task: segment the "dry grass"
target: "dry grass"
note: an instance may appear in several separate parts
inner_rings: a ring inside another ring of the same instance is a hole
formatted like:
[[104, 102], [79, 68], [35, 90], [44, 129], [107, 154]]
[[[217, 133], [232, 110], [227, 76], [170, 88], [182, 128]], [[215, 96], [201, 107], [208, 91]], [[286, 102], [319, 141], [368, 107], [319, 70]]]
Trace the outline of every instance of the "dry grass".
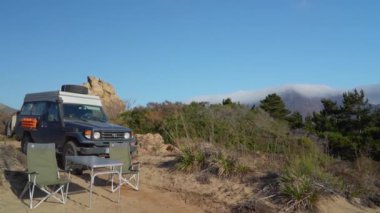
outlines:
[[26, 156], [12, 145], [9, 145], [4, 142], [0, 142], [0, 157], [1, 155], [0, 162], [0, 185], [1, 187], [4, 183], [5, 178], [4, 177], [4, 171], [6, 170], [10, 170], [17, 169], [25, 165], [26, 161]]
[[344, 180], [344, 182], [340, 190], [340, 191], [345, 197], [353, 202], [357, 202], [357, 198], [361, 201], [358, 204], [364, 205], [370, 207], [380, 206], [380, 162], [374, 161], [367, 157], [363, 156], [353, 162], [341, 161], [337, 161], [332, 164], [329, 169], [330, 173], [340, 177]]
[[237, 177], [237, 176], [241, 177], [247, 174], [251, 171], [251, 168], [240, 161], [240, 158], [233, 154], [227, 152], [223, 149], [212, 144], [208, 143], [194, 143], [190, 145], [188, 144], [182, 148], [175, 165], [175, 169], [188, 173], [198, 174], [207, 173], [211, 175], [215, 175], [220, 178]]

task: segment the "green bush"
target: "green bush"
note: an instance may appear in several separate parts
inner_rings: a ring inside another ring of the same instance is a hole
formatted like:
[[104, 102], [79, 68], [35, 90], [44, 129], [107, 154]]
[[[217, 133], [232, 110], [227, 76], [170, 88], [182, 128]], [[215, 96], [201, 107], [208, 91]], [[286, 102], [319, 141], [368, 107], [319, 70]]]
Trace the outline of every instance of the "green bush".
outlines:
[[147, 133], [149, 132], [160, 133], [163, 137], [166, 143], [174, 143], [182, 138], [205, 141], [218, 144], [228, 148], [234, 148], [246, 150], [256, 150], [277, 153], [282, 153], [288, 148], [287, 137], [288, 128], [286, 122], [279, 122], [271, 118], [269, 114], [259, 108], [253, 110], [247, 106], [236, 104], [226, 104], [228, 105], [199, 103], [183, 104], [166, 102], [161, 104], [150, 104], [146, 107], [135, 108], [122, 114], [118, 122], [129, 126], [137, 133]]
[[347, 136], [343, 136], [341, 133], [337, 132], [326, 132], [325, 134], [329, 141], [329, 149], [330, 153], [337, 157], [341, 157], [342, 159], [349, 160], [353, 160], [356, 158], [357, 152], [356, 144], [351, 141]]

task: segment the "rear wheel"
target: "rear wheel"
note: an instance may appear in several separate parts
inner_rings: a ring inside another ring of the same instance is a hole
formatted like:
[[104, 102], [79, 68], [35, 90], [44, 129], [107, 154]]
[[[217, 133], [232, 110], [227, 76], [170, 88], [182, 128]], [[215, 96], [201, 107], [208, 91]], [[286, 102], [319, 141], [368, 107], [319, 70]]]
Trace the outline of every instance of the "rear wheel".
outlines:
[[11, 126], [11, 121], [8, 121], [6, 124], [6, 136], [10, 138], [11, 136], [12, 138], [13, 134]]
[[[78, 154], [78, 149], [76, 145], [73, 141], [68, 141], [65, 145], [63, 151], [63, 164], [66, 165], [66, 156], [77, 156]], [[73, 173], [77, 175], [79, 175], [83, 174], [83, 169], [84, 168], [75, 166], [74, 168], [73, 166]], [[65, 169], [67, 169], [66, 167]]]

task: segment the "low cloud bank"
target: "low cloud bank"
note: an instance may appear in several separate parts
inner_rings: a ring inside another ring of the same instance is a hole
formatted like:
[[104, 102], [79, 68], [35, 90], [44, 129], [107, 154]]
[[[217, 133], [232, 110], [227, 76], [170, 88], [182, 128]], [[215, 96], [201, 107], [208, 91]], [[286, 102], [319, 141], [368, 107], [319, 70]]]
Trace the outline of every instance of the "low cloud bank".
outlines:
[[268, 94], [275, 93], [280, 95], [289, 92], [295, 92], [307, 97], [313, 98], [318, 97], [328, 97], [336, 95], [342, 94], [344, 90], [336, 89], [330, 87], [325, 85], [301, 84], [294, 84], [292, 85], [287, 85], [275, 88], [271, 88], [262, 90], [252, 91], [239, 91], [231, 93], [215, 95], [198, 96], [198, 97], [191, 98], [188, 102], [196, 101], [197, 102], [221, 103], [223, 99], [230, 98], [235, 102], [239, 102], [244, 104], [255, 103], [265, 98]]

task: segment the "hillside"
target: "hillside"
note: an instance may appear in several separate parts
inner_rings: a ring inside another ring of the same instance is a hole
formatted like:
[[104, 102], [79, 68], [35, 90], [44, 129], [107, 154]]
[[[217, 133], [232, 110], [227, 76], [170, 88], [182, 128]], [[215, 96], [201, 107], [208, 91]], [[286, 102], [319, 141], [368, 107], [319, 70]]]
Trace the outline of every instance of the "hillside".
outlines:
[[14, 109], [4, 104], [0, 103], [0, 113], [7, 114], [11, 114], [15, 112], [17, 110], [15, 109]]
[[5, 130], [4, 122], [8, 121], [12, 114], [16, 112], [16, 110], [8, 106], [1, 103], [0, 104], [0, 134], [4, 134], [4, 128]]
[[[166, 148], [173, 150], [179, 150], [170, 161], [161, 165], [169, 170], [193, 176], [196, 181], [206, 186], [214, 183], [215, 179], [227, 182], [231, 181], [235, 183], [237, 192], [232, 189], [226, 190], [231, 197], [230, 202], [223, 201], [228, 208], [249, 212], [257, 209], [262, 204], [267, 211], [311, 211], [317, 208], [318, 201], [335, 196], [341, 196], [349, 201], [361, 206], [373, 207], [380, 206], [380, 164], [366, 155], [358, 155], [350, 161], [334, 157], [333, 153], [328, 152], [331, 146], [326, 141], [320, 140], [316, 135], [308, 133], [304, 130], [298, 131], [296, 135], [284, 120], [276, 120], [260, 108], [251, 108], [238, 103], [214, 104], [198, 103], [184, 104], [167, 102], [151, 104], [147, 107], [140, 107], [126, 112], [121, 115], [119, 122], [132, 128], [137, 133], [158, 132], [163, 136], [163, 140], [176, 148]], [[213, 200], [226, 196], [223, 191], [213, 191], [209, 196]], [[351, 138], [342, 136], [338, 138], [339, 133], [335, 133], [335, 139], [343, 138], [346, 143], [344, 148], [349, 148], [349, 144], [354, 143]], [[159, 151], [161, 147], [152, 144], [153, 149]], [[242, 196], [237, 200], [232, 199], [237, 197], [235, 193]], [[259, 203], [263, 198], [268, 204]], [[252, 193], [241, 191], [245, 188]], [[239, 183], [246, 187], [240, 188]]]

